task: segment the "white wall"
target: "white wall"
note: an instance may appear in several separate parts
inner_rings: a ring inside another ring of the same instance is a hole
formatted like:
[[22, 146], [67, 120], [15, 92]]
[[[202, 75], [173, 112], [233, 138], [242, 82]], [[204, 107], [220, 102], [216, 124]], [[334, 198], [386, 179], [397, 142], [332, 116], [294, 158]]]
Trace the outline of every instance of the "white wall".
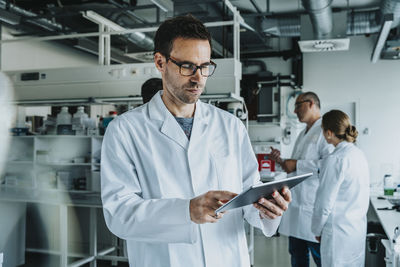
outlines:
[[[399, 181], [400, 179], [400, 82], [400, 61], [381, 60], [374, 64], [370, 62], [376, 36], [368, 38], [362, 37], [351, 37], [350, 51], [342, 52], [312, 53], [304, 54], [304, 91], [310, 90], [316, 92], [321, 98], [321, 102], [340, 103], [357, 102], [358, 120], [357, 126], [360, 134], [358, 140], [358, 144], [365, 153], [368, 159], [371, 172], [371, 181], [377, 181], [382, 179], [385, 172], [392, 172]], [[370, 130], [369, 136], [361, 134], [366, 127]]]
[[[97, 57], [60, 44], [53, 42], [24, 41], [22, 42], [13, 42], [1, 44], [1, 70], [5, 71], [10, 70], [24, 70], [35, 69], [50, 68], [69, 67], [91, 65], [97, 64]], [[1, 39], [4, 40], [12, 38], [7, 27], [2, 27], [2, 32]]]

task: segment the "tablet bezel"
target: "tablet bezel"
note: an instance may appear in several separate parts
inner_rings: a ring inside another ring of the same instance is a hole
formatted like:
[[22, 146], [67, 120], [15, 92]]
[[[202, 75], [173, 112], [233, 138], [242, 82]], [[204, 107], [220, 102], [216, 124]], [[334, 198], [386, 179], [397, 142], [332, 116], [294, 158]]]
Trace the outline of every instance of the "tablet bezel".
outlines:
[[[232, 209], [241, 207], [252, 204], [262, 197], [268, 198], [272, 198], [271, 194], [276, 190], [281, 190], [285, 186], [291, 188], [295, 186], [313, 175], [313, 173], [306, 173], [304, 174], [298, 175], [284, 179], [279, 180], [266, 183], [258, 184], [254, 185], [233, 198], [220, 207], [215, 211], [215, 214]], [[249, 192], [255, 194], [259, 191], [260, 188], [264, 188], [263, 193], [259, 193], [253, 196], [246, 196]], [[254, 202], [248, 203], [248, 202], [248, 198], [255, 199]], [[239, 202], [240, 203], [236, 203], [232, 208], [232, 203]], [[241, 200], [245, 197], [247, 197], [247, 199]], [[245, 201], [242, 204], [240, 201]]]

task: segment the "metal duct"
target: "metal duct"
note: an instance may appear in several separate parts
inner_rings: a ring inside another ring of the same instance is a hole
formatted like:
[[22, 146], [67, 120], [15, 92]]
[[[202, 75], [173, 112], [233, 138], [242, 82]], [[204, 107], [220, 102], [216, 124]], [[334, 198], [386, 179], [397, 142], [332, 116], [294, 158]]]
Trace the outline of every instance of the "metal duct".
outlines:
[[[302, 0], [302, 3], [309, 15], [314, 29], [314, 35], [319, 39], [324, 39], [329, 38], [332, 32], [333, 28], [333, 22], [331, 4], [332, 0]], [[293, 17], [283, 17], [277, 18], [267, 19], [262, 22], [262, 28], [264, 33], [268, 35], [283, 37], [300, 37], [300, 16], [296, 17], [292, 16]]]
[[400, 21], [400, 0], [383, 0], [380, 5], [380, 9], [372, 11], [356, 12], [352, 12], [348, 14], [348, 21], [347, 34], [351, 35], [370, 34], [379, 32], [382, 24], [382, 18], [385, 16], [383, 15], [392, 13], [394, 18], [391, 28], [399, 27]]
[[262, 28], [264, 33], [269, 36], [290, 37], [299, 37], [300, 35], [300, 17], [292, 16], [294, 17], [282, 17], [278, 18], [266, 19], [262, 21]]
[[317, 39], [325, 39], [330, 38], [333, 28], [332, 8], [331, 7], [332, 0], [301, 0], [304, 7], [309, 14], [314, 30], [314, 34]]
[[44, 18], [36, 19], [38, 16], [37, 14], [23, 9], [17, 6], [3, 0], [0, 0], [0, 7], [4, 9], [7, 9], [20, 15], [30, 18], [35, 18], [34, 20], [30, 20], [28, 19], [27, 21], [40, 27], [45, 28], [51, 31], [59, 31], [63, 30], [63, 26], [50, 20]]
[[[154, 49], [154, 43], [153, 39], [149, 37], [145, 34], [141, 32], [135, 32], [127, 35], [127, 39], [136, 45], [148, 51]], [[114, 21], [118, 24], [124, 27], [129, 29], [130, 28], [130, 24], [132, 24], [132, 19], [127, 15], [122, 13], [117, 17], [116, 17]]]
[[380, 28], [380, 10], [374, 11], [352, 12], [348, 13], [347, 20], [347, 28], [346, 35], [356, 35], [369, 34], [379, 32]]
[[[384, 14], [390, 13], [394, 13], [394, 21], [392, 24], [392, 28], [399, 26], [400, 22], [400, 0], [383, 0], [380, 5], [380, 9], [369, 11], [349, 12], [347, 16], [347, 28], [346, 35], [359, 35], [376, 33], [380, 31], [381, 23]], [[262, 23], [262, 28], [264, 33], [271, 36], [284, 37], [296, 37], [300, 36], [300, 19], [293, 17], [289, 18], [285, 17], [280, 17], [278, 18], [267, 18]], [[321, 32], [326, 32], [330, 28], [328, 20], [332, 17], [332, 14], [325, 15], [326, 17], [311, 12], [310, 17], [314, 25], [321, 22], [321, 26], [317, 26], [317, 31], [320, 29], [325, 29]], [[314, 1], [307, 1], [303, 0], [303, 4], [306, 8], [305, 2], [316, 2]], [[329, 13], [326, 7], [325, 10], [322, 14]], [[330, 2], [326, 0], [325, 3]]]
[[384, 14], [394, 13], [393, 14], [394, 20], [391, 27], [393, 28], [397, 27], [400, 23], [400, 0], [383, 0], [381, 6], [382, 17], [380, 18], [382, 19]]

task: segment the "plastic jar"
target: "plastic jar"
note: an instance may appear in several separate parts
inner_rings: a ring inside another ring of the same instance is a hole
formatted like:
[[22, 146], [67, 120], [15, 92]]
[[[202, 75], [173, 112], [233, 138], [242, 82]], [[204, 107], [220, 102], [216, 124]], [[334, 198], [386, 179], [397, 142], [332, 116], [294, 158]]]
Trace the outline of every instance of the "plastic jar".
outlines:
[[70, 113], [68, 111], [68, 107], [63, 107], [62, 106], [61, 111], [57, 116], [57, 125], [70, 125], [72, 122], [72, 117]]
[[88, 113], [87, 115], [84, 111], [84, 107], [83, 106], [79, 106], [77, 109], [77, 111], [78, 112], [74, 113], [73, 118], [88, 118]]

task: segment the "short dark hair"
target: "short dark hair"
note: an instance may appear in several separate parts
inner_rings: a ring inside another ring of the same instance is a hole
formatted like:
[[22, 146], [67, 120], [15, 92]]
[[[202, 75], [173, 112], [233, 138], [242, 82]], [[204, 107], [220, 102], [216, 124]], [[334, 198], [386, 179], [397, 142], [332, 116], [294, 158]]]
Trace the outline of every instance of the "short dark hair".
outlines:
[[162, 79], [158, 78], [152, 78], [143, 83], [143, 84], [141, 88], [141, 93], [143, 101], [144, 104], [150, 101], [151, 99], [158, 91], [163, 90]]
[[308, 92], [302, 93], [301, 95], [304, 100], [310, 100], [312, 99], [315, 104], [316, 104], [319, 109], [321, 109], [320, 99], [319, 98], [316, 93], [310, 91]]
[[189, 14], [184, 16], [177, 16], [177, 17], [165, 20], [160, 26], [157, 31], [154, 38], [154, 54], [158, 52], [168, 58], [172, 50], [173, 43], [176, 38], [208, 40], [211, 48], [211, 36], [210, 34], [202, 22], [193, 16]]

